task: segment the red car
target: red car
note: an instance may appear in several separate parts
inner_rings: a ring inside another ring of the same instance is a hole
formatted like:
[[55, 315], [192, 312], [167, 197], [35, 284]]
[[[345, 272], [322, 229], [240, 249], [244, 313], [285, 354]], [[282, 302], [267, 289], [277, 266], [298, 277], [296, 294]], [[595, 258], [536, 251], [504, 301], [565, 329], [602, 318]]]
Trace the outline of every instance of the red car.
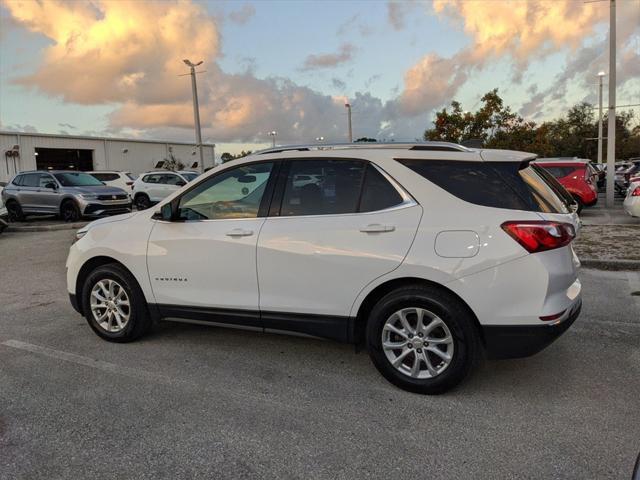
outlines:
[[550, 159], [539, 159], [535, 163], [544, 168], [556, 178], [574, 198], [578, 205], [578, 213], [585, 207], [591, 206], [596, 203], [598, 198], [597, 187], [597, 174], [588, 160], [578, 159], [548, 158]]

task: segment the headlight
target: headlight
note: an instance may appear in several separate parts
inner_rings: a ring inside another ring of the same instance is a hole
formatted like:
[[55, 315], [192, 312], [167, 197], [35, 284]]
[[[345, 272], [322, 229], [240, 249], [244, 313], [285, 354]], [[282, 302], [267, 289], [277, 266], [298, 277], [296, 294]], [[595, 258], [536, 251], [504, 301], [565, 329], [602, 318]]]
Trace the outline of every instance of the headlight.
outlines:
[[79, 240], [83, 237], [85, 236], [88, 231], [88, 229], [84, 228], [79, 230], [78, 230], [75, 235], [75, 239], [73, 243], [77, 242]]
[[94, 200], [97, 199], [97, 195], [93, 194], [80, 194], [80, 196], [84, 199], [90, 200]]

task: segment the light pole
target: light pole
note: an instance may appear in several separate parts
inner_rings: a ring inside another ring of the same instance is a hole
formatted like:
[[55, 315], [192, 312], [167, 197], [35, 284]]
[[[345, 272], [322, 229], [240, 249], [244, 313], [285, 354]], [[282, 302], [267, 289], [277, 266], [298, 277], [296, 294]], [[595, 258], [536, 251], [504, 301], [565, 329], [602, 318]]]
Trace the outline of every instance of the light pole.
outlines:
[[603, 104], [603, 77], [606, 75], [604, 71], [598, 72], [599, 82], [599, 111], [598, 134], [598, 141], [597, 162], [602, 165], [603, 124], [602, 125], [603, 116], [603, 110], [602, 112]]
[[192, 84], [193, 104], [197, 146], [199, 151], [199, 163], [200, 171], [204, 172], [204, 159], [202, 145], [201, 130], [199, 108], [196, 80], [196, 75], [195, 68], [203, 63], [203, 60], [195, 64], [188, 59], [184, 59], [183, 62], [190, 68], [190, 72]]
[[606, 205], [609, 209], [614, 207], [614, 189], [615, 167], [615, 138], [616, 116], [615, 108], [616, 100], [616, 4], [615, 0], [610, 0], [610, 10], [609, 55], [609, 94], [607, 146], [607, 165], [606, 188]]
[[276, 131], [272, 131], [267, 134], [272, 137], [272, 148], [275, 148], [276, 144], [276, 139], [277, 133]]
[[352, 115], [351, 106], [349, 103], [345, 103], [345, 107], [347, 108], [348, 112], [348, 139], [349, 143], [353, 143], [352, 126]]

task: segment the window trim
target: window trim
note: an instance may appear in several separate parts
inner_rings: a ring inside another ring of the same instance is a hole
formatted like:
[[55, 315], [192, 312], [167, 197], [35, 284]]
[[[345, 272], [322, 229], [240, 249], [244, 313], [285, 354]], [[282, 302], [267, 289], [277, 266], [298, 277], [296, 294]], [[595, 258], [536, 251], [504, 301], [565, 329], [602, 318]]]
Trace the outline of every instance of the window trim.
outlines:
[[[287, 158], [282, 160], [283, 165], [281, 169], [274, 197], [274, 201], [270, 206], [268, 218], [305, 218], [328, 217], [335, 217], [376, 214], [383, 212], [389, 212], [418, 205], [418, 203], [396, 180], [377, 164], [367, 159], [351, 157], [331, 157], [315, 156], [313, 157], [307, 157]], [[365, 168], [358, 198], [358, 208], [359, 210], [366, 177], [366, 169], [368, 165], [373, 166], [392, 186], [398, 192], [402, 199], [401, 203], [384, 209], [365, 212], [360, 212], [329, 214], [295, 215], [289, 215], [285, 216], [281, 215], [282, 206], [286, 185], [292, 162], [297, 161], [312, 161], [314, 160], [355, 161], [363, 163]]]

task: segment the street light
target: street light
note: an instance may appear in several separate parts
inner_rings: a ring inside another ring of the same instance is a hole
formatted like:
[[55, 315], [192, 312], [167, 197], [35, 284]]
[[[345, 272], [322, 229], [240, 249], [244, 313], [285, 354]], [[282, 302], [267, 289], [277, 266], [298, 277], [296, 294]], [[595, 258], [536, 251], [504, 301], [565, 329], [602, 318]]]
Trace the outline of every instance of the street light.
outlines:
[[324, 141], [324, 137], [322, 136], [318, 137], [316, 137], [316, 142], [322, 142]]
[[604, 71], [601, 71], [597, 74], [599, 78], [599, 110], [598, 133], [598, 139], [597, 162], [602, 165], [602, 157], [603, 135], [603, 123], [602, 125], [603, 115], [602, 107], [603, 99], [603, 77], [606, 75]]
[[200, 170], [204, 172], [204, 159], [202, 145], [201, 130], [199, 108], [197, 91], [195, 67], [202, 65], [203, 61], [194, 64], [189, 59], [184, 59], [183, 62], [190, 68], [190, 72], [192, 84], [193, 104], [197, 146], [199, 150], [200, 166]]
[[272, 137], [272, 148], [275, 148], [276, 144], [276, 139], [277, 133], [276, 131], [272, 131], [267, 134]]
[[349, 143], [353, 143], [352, 126], [352, 115], [351, 106], [348, 102], [344, 104], [348, 111], [348, 139]]
[[614, 186], [615, 164], [615, 146], [616, 108], [616, 0], [610, 0], [609, 58], [609, 91], [608, 100], [609, 104], [608, 113], [607, 155], [606, 197], [606, 205], [609, 209], [614, 207]]

